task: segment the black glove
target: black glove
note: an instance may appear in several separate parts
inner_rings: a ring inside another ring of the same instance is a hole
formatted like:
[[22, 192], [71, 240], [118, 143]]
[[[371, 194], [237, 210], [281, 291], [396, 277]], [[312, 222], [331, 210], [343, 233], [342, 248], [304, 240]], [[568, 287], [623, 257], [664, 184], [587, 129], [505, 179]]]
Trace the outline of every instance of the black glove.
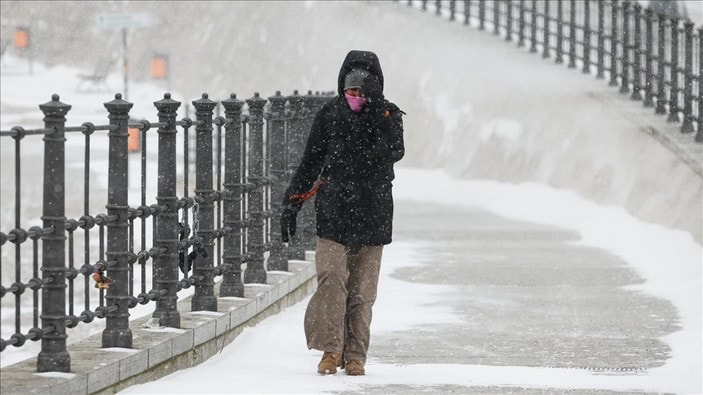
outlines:
[[299, 211], [303, 204], [294, 204], [285, 202], [287, 203], [284, 203], [280, 221], [282, 241], [287, 243], [289, 240], [289, 236], [294, 236], [296, 232], [296, 218]]
[[366, 106], [370, 109], [375, 112], [384, 110], [383, 105], [384, 101], [384, 97], [382, 87], [378, 78], [374, 74], [370, 74], [364, 78], [362, 86], [362, 90], [367, 100]]

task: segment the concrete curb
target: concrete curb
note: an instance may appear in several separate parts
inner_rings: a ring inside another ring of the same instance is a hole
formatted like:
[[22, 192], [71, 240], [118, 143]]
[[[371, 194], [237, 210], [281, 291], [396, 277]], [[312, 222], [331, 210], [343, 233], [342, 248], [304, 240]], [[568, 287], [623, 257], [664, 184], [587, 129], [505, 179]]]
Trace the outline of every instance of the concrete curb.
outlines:
[[267, 271], [267, 284], [245, 284], [244, 298], [228, 297], [218, 298], [218, 312], [190, 312], [190, 296], [179, 301], [178, 308], [181, 313], [181, 328], [150, 329], [145, 327], [149, 316], [133, 320], [130, 324], [133, 335], [133, 349], [101, 348], [101, 332], [67, 347], [72, 361], [72, 373], [36, 373], [36, 356], [1, 369], [0, 391], [3, 395], [20, 394], [43, 394], [114, 393], [136, 384], [152, 381], [179, 370], [197, 365], [219, 352], [239, 335], [245, 327], [252, 326], [271, 315], [302, 300], [316, 288], [314, 254], [308, 253], [306, 261], [289, 261], [289, 272]]

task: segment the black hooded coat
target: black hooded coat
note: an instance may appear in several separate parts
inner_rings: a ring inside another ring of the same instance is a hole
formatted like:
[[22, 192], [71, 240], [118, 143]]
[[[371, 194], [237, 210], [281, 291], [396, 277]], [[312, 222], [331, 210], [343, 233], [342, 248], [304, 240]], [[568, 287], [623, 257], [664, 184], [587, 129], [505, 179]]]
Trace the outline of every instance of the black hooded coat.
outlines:
[[366, 106], [359, 112], [352, 111], [344, 96], [344, 78], [351, 69], [360, 68], [377, 77], [383, 89], [383, 76], [378, 58], [372, 51], [349, 51], [339, 72], [338, 85], [338, 95], [326, 103], [316, 115], [310, 132], [302, 159], [285, 194], [286, 202], [291, 196], [308, 192], [319, 178], [323, 181], [315, 197], [317, 235], [352, 248], [390, 244], [392, 237], [393, 203], [392, 195], [393, 165], [404, 156], [402, 113], [397, 106], [385, 99], [378, 108], [371, 110]]

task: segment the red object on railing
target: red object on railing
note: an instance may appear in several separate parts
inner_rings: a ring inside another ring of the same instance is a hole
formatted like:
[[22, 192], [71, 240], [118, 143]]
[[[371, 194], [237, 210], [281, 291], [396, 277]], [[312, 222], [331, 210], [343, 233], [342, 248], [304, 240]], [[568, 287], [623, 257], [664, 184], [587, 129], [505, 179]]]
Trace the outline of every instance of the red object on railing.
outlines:
[[128, 131], [128, 151], [131, 152], [138, 152], [140, 149], [140, 130], [137, 128], [129, 128]]

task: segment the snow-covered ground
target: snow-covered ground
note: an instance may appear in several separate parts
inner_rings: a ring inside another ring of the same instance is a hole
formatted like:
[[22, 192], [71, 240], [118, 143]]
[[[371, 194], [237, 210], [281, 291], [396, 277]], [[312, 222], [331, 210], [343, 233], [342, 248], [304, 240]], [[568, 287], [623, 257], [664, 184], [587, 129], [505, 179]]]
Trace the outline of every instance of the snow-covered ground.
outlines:
[[[399, 169], [393, 192], [397, 201], [413, 201], [484, 209], [504, 217], [559, 227], [579, 232], [583, 245], [607, 250], [619, 256], [647, 281], [635, 288], [642, 292], [671, 301], [679, 311], [682, 329], [663, 339], [672, 348], [672, 358], [663, 366], [639, 375], [601, 375], [581, 369], [560, 369], [536, 367], [447, 364], [418, 364], [398, 365], [369, 359], [366, 377], [350, 377], [340, 373], [332, 377], [319, 377], [315, 371], [320, 352], [306, 350], [302, 322], [307, 299], [281, 313], [247, 329], [219, 354], [199, 366], [174, 373], [157, 381], [128, 388], [124, 393], [144, 394], [161, 393], [316, 393], [362, 390], [366, 386], [402, 384], [420, 388], [442, 385], [479, 386], [501, 386], [564, 390], [573, 389], [701, 393], [701, 262], [703, 250], [687, 233], [642, 222], [619, 208], [595, 205], [571, 193], [535, 184], [512, 185], [490, 181], [464, 181], [451, 178], [442, 172], [412, 169]], [[419, 284], [403, 281], [390, 275], [399, 268], [424, 264], [417, 257], [418, 244], [397, 242], [385, 248], [377, 303], [374, 309], [373, 334], [403, 330], [408, 327], [456, 320], [449, 308], [443, 308], [439, 294], [451, 286]]]

